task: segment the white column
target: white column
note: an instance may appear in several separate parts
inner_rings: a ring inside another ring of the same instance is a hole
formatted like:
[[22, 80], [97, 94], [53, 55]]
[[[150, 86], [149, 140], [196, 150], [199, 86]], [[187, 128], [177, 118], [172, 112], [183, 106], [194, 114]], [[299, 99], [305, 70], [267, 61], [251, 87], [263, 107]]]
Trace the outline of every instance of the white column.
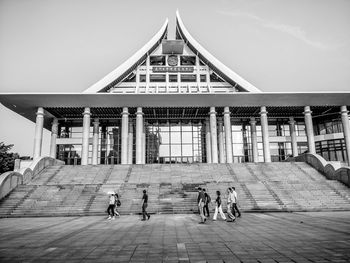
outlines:
[[225, 137], [226, 161], [228, 163], [233, 163], [232, 144], [232, 138], [231, 123], [229, 107], [225, 107], [224, 110], [224, 123]]
[[129, 131], [128, 140], [128, 164], [132, 164], [133, 162], [133, 124], [131, 120], [129, 123], [129, 129], [128, 133]]
[[267, 114], [266, 107], [262, 105], [260, 114], [261, 124], [262, 134], [263, 144], [264, 162], [267, 163], [271, 162], [270, 147], [269, 143], [268, 124]]
[[95, 118], [93, 124], [93, 137], [92, 154], [92, 163], [93, 165], [97, 165], [98, 163], [98, 149], [99, 131], [99, 119], [97, 118]]
[[35, 132], [34, 143], [33, 158], [34, 160], [39, 157], [41, 156], [41, 152], [43, 135], [44, 116], [44, 109], [41, 107], [40, 106], [37, 110], [36, 117], [36, 123]]
[[145, 129], [144, 127], [142, 134], [142, 159], [141, 157], [142, 161], [142, 164], [145, 164], [146, 162], [146, 138], [145, 133]]
[[221, 163], [225, 163], [225, 159], [224, 144], [223, 126], [223, 122], [222, 118], [218, 118], [218, 136], [219, 154], [219, 162]]
[[128, 158], [128, 128], [129, 124], [128, 117], [129, 116], [128, 109], [127, 107], [123, 107], [122, 117], [121, 132], [121, 164], [127, 164]]
[[142, 142], [143, 124], [143, 118], [142, 107], [138, 107], [137, 109], [136, 116], [136, 164], [142, 164]]
[[85, 107], [85, 109], [83, 115], [83, 132], [82, 136], [83, 136], [82, 140], [82, 144], [81, 163], [83, 165], [87, 165], [88, 163], [89, 144], [90, 126], [90, 115], [91, 115], [89, 107]]
[[51, 134], [50, 154], [50, 157], [55, 158], [56, 158], [57, 146], [56, 142], [58, 131], [58, 122], [57, 118], [54, 118], [52, 123]]
[[293, 117], [290, 117], [289, 120], [289, 126], [291, 141], [292, 153], [293, 157], [298, 156], [297, 140], [295, 126], [295, 121]]
[[146, 84], [145, 82], [146, 88], [146, 93], [150, 92], [149, 91], [150, 77], [150, 59], [149, 55], [147, 55], [146, 62]]
[[252, 155], [253, 160], [252, 160], [254, 163], [259, 162], [258, 153], [257, 138], [256, 121], [254, 117], [250, 118], [251, 133]]
[[211, 140], [212, 158], [212, 163], [218, 163], [218, 152], [217, 135], [217, 131], [216, 114], [215, 107], [210, 107], [210, 126]]
[[345, 142], [347, 157], [347, 162], [349, 166], [350, 164], [350, 131], [349, 118], [348, 113], [347, 106], [341, 106], [341, 116], [343, 128], [343, 131]]
[[206, 135], [206, 151], [207, 163], [212, 163], [211, 152], [211, 143], [210, 126], [209, 119], [206, 119], [205, 123]]
[[310, 106], [305, 106], [304, 109], [304, 116], [306, 131], [308, 145], [308, 149], [309, 153], [315, 154], [316, 152], [315, 148], [314, 135], [312, 118], [312, 114], [311, 116], [312, 111], [310, 110]]

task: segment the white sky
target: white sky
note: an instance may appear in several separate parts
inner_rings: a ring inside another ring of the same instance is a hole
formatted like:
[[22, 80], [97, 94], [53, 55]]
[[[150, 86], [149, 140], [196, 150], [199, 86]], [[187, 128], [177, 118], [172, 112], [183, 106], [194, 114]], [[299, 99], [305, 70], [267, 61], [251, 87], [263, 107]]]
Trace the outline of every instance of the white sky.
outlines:
[[[116, 0], [0, 0], [0, 92], [80, 92], [89, 87], [122, 63], [148, 41], [160, 28], [167, 16], [170, 21], [170, 38], [174, 37], [175, 12], [178, 7], [185, 25], [194, 38], [203, 46], [226, 65], [262, 91], [350, 91], [350, 0], [221, 0], [217, 1], [203, 0], [155, 0], [151, 1], [139, 0], [120, 1]], [[21, 155], [32, 155], [34, 128], [33, 124], [1, 106], [0, 111], [1, 122], [0, 141], [15, 144], [14, 151], [18, 151]], [[49, 134], [45, 133], [47, 144], [43, 152], [48, 154]]]

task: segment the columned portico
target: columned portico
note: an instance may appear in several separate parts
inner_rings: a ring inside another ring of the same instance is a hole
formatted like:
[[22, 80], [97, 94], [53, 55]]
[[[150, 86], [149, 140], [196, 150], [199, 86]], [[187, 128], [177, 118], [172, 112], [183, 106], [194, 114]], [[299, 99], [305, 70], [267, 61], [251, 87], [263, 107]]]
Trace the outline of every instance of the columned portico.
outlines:
[[225, 107], [224, 110], [224, 121], [225, 139], [226, 158], [226, 162], [228, 163], [232, 163], [233, 162], [232, 149], [232, 144], [231, 123], [229, 107]]
[[349, 117], [348, 113], [347, 106], [341, 106], [341, 116], [343, 128], [343, 131], [345, 142], [347, 157], [347, 164], [350, 165], [350, 132]]
[[129, 120], [128, 115], [129, 117], [128, 108], [124, 106], [122, 114], [121, 133], [121, 164], [127, 164], [128, 162], [128, 132]]
[[83, 165], [87, 165], [88, 163], [89, 142], [90, 132], [90, 115], [91, 115], [89, 107], [85, 107], [85, 109], [83, 115], [83, 128], [82, 141], [82, 145], [81, 164]]
[[314, 136], [313, 126], [312, 117], [312, 112], [310, 108], [310, 106], [305, 106], [304, 109], [304, 117], [306, 132], [307, 137], [308, 149], [309, 153], [316, 154]]
[[57, 146], [56, 142], [58, 131], [58, 122], [57, 118], [54, 118], [52, 123], [51, 134], [50, 154], [50, 157], [55, 158], [56, 158]]
[[98, 163], [98, 149], [99, 131], [99, 119], [97, 118], [95, 118], [93, 124], [93, 136], [92, 153], [92, 163], [93, 165], [97, 165]]
[[251, 132], [251, 138], [252, 150], [252, 154], [253, 162], [258, 162], [258, 152], [257, 137], [256, 122], [255, 118], [251, 118], [250, 120]]
[[219, 151], [219, 162], [221, 163], [225, 163], [224, 143], [223, 130], [223, 122], [222, 118], [218, 118], [218, 133]]
[[217, 127], [216, 114], [215, 107], [210, 107], [210, 125], [211, 141], [212, 159], [212, 163], [218, 163], [218, 153], [217, 134]]
[[143, 154], [142, 146], [142, 142], [143, 126], [143, 115], [142, 108], [140, 107], [137, 108], [136, 117], [136, 164], [142, 164], [143, 159], [142, 158], [142, 152]]
[[207, 163], [212, 163], [211, 152], [211, 139], [210, 128], [210, 124], [209, 119], [206, 119], [205, 123], [206, 135], [205, 133], [206, 143], [206, 155]]
[[264, 158], [264, 162], [268, 163], [271, 162], [270, 146], [269, 142], [268, 123], [266, 107], [262, 105], [260, 113], [261, 128], [262, 132], [263, 148]]
[[298, 155], [297, 140], [295, 126], [295, 121], [293, 117], [290, 117], [289, 120], [289, 126], [291, 142], [292, 152], [293, 157], [297, 156]]
[[35, 132], [34, 145], [33, 158], [34, 160], [39, 157], [41, 156], [41, 152], [43, 135], [44, 116], [44, 109], [41, 107], [40, 106], [37, 110], [36, 117], [36, 123]]

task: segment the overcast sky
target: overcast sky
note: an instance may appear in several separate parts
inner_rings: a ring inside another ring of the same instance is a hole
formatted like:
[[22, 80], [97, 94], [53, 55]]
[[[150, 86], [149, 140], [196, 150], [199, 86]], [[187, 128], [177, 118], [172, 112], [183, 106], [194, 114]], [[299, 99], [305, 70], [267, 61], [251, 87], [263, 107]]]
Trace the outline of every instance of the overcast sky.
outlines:
[[[262, 91], [288, 92], [293, 91], [350, 91], [350, 1], [342, 0], [216, 0], [156, 0], [152, 1], [138, 0], [119, 1], [111, 0], [0, 0], [0, 92], [80, 92], [86, 89], [121, 64], [147, 42], [157, 32], [168, 16], [170, 29], [169, 38], [174, 38], [175, 12], [178, 8], [187, 29], [198, 42], [226, 65]], [[16, 144], [14, 150], [23, 155], [32, 155], [34, 125], [1, 106], [0, 111], [1, 122], [0, 141]], [[44, 149], [44, 153], [48, 153], [48, 144]], [[47, 132], [44, 139], [49, 142]]]

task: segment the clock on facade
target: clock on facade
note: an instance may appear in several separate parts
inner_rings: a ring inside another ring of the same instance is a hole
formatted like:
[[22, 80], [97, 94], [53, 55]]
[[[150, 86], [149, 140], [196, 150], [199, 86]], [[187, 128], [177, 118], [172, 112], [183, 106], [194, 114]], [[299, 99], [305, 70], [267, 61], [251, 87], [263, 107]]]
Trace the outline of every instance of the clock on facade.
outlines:
[[178, 62], [178, 59], [176, 55], [171, 55], [169, 56], [167, 61], [169, 66], [177, 66]]

